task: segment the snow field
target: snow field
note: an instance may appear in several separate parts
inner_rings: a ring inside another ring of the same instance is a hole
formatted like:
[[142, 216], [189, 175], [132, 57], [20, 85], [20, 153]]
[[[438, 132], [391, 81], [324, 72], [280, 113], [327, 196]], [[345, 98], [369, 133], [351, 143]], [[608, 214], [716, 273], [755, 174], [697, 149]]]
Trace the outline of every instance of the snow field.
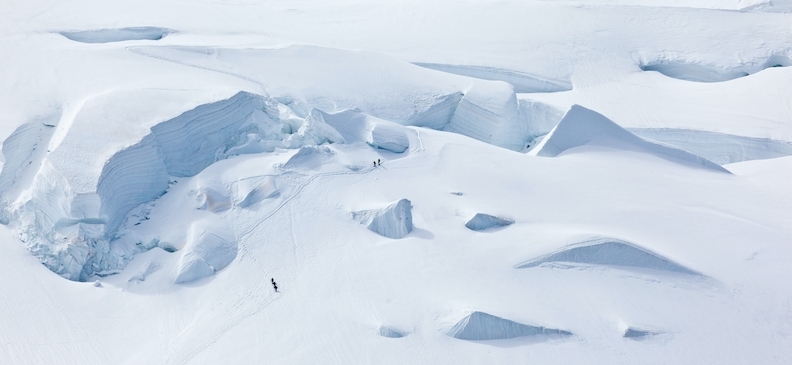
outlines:
[[0, 47], [12, 57], [0, 57], [0, 264], [1, 364], [409, 363], [786, 363], [792, 356], [792, 292], [788, 287], [792, 205], [788, 185], [792, 168], [792, 81], [789, 1], [731, 0], [623, 0], [467, 2], [369, 1], [294, 2], [218, 1], [56, 2], [38, 0], [0, 4]]

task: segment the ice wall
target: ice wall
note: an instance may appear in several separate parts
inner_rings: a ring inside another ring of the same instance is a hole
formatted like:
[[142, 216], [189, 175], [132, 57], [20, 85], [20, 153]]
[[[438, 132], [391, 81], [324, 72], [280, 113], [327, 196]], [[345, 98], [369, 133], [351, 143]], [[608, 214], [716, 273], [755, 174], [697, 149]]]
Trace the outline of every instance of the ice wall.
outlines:
[[370, 210], [355, 212], [353, 214], [353, 218], [362, 224], [366, 225], [369, 230], [376, 233], [389, 238], [399, 239], [404, 237], [411, 232], [413, 227], [412, 223], [411, 202], [406, 199], [402, 199], [380, 210]]
[[[5, 222], [16, 221], [19, 227], [20, 237], [32, 253], [54, 272], [71, 280], [84, 280], [97, 273], [109, 273], [122, 268], [132, 255], [151, 248], [154, 244], [139, 242], [133, 247], [111, 248], [110, 241], [114, 240], [129, 211], [164, 194], [172, 177], [192, 176], [219, 160], [241, 152], [238, 146], [247, 144], [252, 134], [259, 140], [271, 140], [273, 144], [283, 145], [289, 134], [279, 132], [287, 129], [279, 119], [281, 111], [273, 99], [241, 91], [230, 98], [202, 105], [144, 130], [103, 120], [108, 110], [107, 100], [98, 103], [99, 109], [87, 109], [86, 116], [61, 129], [64, 134], [58, 142], [56, 148], [44, 157], [30, 185], [13, 205], [6, 204]], [[5, 153], [7, 161], [0, 176], [0, 186], [7, 188], [19, 173], [20, 167], [29, 164], [38, 145], [50, 141], [40, 136], [50, 127], [30, 124], [4, 142], [4, 147], [14, 148], [14, 152]], [[87, 142], [86, 135], [97, 135]]]

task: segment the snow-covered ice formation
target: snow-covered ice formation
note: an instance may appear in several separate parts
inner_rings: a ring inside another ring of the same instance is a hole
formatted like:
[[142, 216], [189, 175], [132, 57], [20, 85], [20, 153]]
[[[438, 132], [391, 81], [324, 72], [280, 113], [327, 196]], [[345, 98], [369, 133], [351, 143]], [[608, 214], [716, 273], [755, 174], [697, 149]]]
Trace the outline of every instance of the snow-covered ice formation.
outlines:
[[408, 334], [404, 332], [389, 326], [381, 326], [378, 330], [379, 335], [383, 337], [392, 338], [400, 338], [404, 337]]
[[792, 155], [792, 143], [785, 141], [776, 140], [765, 138], [757, 138], [713, 132], [670, 128], [637, 128], [628, 130], [640, 137], [658, 141], [678, 147], [721, 165], [750, 160], [775, 158]]
[[242, 208], [247, 208], [263, 200], [276, 197], [280, 194], [273, 177], [269, 176], [264, 176], [260, 177], [252, 177], [238, 180], [232, 184], [231, 189], [233, 193], [233, 204]]
[[578, 105], [573, 105], [566, 113], [559, 123], [535, 148], [531, 153], [538, 156], [554, 157], [572, 148], [590, 145], [640, 151], [654, 155], [676, 163], [705, 168], [714, 171], [730, 173], [725, 168], [704, 158], [675, 147], [661, 144], [643, 139], [629, 132], [604, 116], [594, 111]]
[[483, 84], [477, 85], [466, 91], [455, 110], [454, 114], [445, 130], [465, 135], [498, 146], [518, 151], [523, 149], [529, 138], [528, 126], [520, 117], [519, 104], [512, 86], [505, 82], [496, 81], [485, 85]]
[[402, 238], [409, 234], [413, 230], [412, 214], [411, 210], [412, 206], [410, 201], [406, 199], [402, 199], [382, 209], [374, 210], [365, 210], [352, 213], [353, 219], [366, 226], [371, 231], [386, 237], [397, 239]]
[[187, 283], [210, 276], [227, 266], [236, 258], [238, 250], [237, 242], [232, 231], [225, 221], [218, 217], [203, 219], [192, 224], [189, 230], [187, 241], [182, 250], [177, 272], [174, 283]]
[[396, 153], [401, 153], [405, 151], [409, 148], [409, 141], [407, 137], [407, 129], [400, 124], [388, 121], [368, 115], [356, 109], [350, 109], [341, 111], [334, 113], [325, 113], [315, 109], [310, 114], [311, 119], [321, 119], [340, 133], [345, 143], [364, 142], [373, 147]]
[[481, 231], [492, 228], [500, 227], [504, 227], [512, 224], [515, 222], [512, 220], [498, 217], [487, 214], [481, 213], [477, 213], [474, 217], [469, 220], [465, 225], [467, 228], [476, 231]]
[[628, 242], [610, 238], [598, 238], [566, 246], [556, 252], [517, 265], [516, 268], [521, 269], [540, 266], [545, 263], [560, 262], [566, 262], [583, 264], [602, 265], [648, 269], [692, 275], [701, 275], [701, 274], [664, 257]]
[[690, 81], [699, 82], [722, 82], [750, 75], [770, 67], [786, 67], [792, 65], [792, 59], [788, 56], [784, 54], [778, 54], [769, 57], [764, 61], [753, 62], [731, 67], [714, 65], [702, 63], [671, 59], [662, 59], [641, 64], [641, 69], [645, 71], [656, 71], [673, 78]]
[[312, 146], [308, 145], [300, 148], [286, 163], [282, 165], [282, 169], [310, 170], [314, 170], [329, 162], [335, 154], [334, 151], [326, 146]]
[[427, 63], [414, 63], [417, 65], [427, 68], [450, 73], [468, 76], [480, 79], [504, 81], [512, 85], [516, 93], [547, 92], [552, 92], [567, 91], [572, 89], [572, 83], [568, 80], [552, 80], [541, 77], [535, 76], [522, 72], [483, 66], [458, 65]]
[[449, 329], [446, 334], [457, 339], [479, 341], [505, 339], [529, 336], [568, 336], [573, 334], [571, 332], [563, 330], [523, 324], [486, 313], [478, 311], [474, 311], [460, 320]]
[[[22, 126], [6, 140], [3, 147], [9, 149], [0, 179], [3, 208], [3, 222], [19, 222], [22, 239], [36, 256], [53, 271], [72, 280], [85, 280], [94, 273], [114, 271], [122, 267], [134, 254], [152, 247], [148, 244], [137, 245], [132, 249], [111, 250], [110, 244], [131, 209], [157, 198], [167, 191], [172, 177], [190, 177], [215, 162], [240, 153], [256, 153], [279, 147], [292, 148], [324, 142], [333, 131], [328, 125], [323, 129], [308, 121], [292, 134], [291, 121], [281, 104], [264, 96], [241, 91], [229, 98], [198, 106], [170, 119], [126, 130], [123, 124], [105, 124], [108, 112], [104, 103], [116, 103], [129, 95], [125, 94], [103, 96], [86, 104], [71, 123], [53, 128], [45, 122], [36, 121]], [[209, 188], [196, 191], [197, 208], [218, 212], [229, 209], [232, 203], [227, 191]], [[27, 175], [32, 176], [30, 186], [24, 193], [9, 194], [23, 184]], [[250, 148], [251, 135], [255, 135], [260, 144], [267, 143], [263, 148]], [[86, 134], [100, 133], [102, 139], [88, 140], [82, 137]], [[25, 148], [16, 148], [16, 141], [23, 141]], [[49, 152], [43, 148], [49, 143]]]
[[71, 40], [84, 43], [101, 43], [118, 42], [132, 40], [159, 40], [168, 35], [175, 32], [173, 30], [159, 27], [127, 27], [129, 28], [106, 29], [75, 31], [62, 31], [58, 33]]
[[628, 327], [623, 333], [623, 337], [634, 340], [641, 340], [658, 334], [655, 332]]

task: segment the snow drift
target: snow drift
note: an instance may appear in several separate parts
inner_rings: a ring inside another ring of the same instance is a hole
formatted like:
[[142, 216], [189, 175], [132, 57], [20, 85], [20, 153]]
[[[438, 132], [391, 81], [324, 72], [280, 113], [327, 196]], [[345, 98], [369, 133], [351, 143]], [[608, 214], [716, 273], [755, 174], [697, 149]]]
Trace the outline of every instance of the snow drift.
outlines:
[[478, 341], [504, 339], [531, 336], [568, 336], [573, 334], [569, 331], [522, 324], [506, 319], [478, 311], [475, 311], [457, 322], [451, 329], [446, 332], [447, 335], [458, 339]]
[[230, 227], [220, 217], [210, 217], [193, 223], [189, 230], [187, 242], [183, 249], [174, 283], [185, 283], [205, 278], [226, 267], [236, 258], [238, 250], [236, 239]]
[[517, 269], [536, 267], [545, 263], [556, 262], [567, 262], [585, 264], [615, 266], [657, 270], [690, 275], [701, 275], [701, 274], [659, 255], [627, 242], [610, 238], [598, 238], [567, 246], [558, 251], [518, 265]]
[[490, 228], [503, 227], [513, 224], [515, 222], [512, 220], [506, 219], [486, 214], [481, 213], [477, 213], [474, 217], [469, 220], [465, 225], [467, 228], [476, 231], [480, 231], [485, 230]]
[[643, 139], [629, 132], [602, 115], [596, 112], [578, 105], [573, 105], [567, 112], [557, 126], [552, 130], [531, 153], [538, 156], [554, 157], [572, 148], [588, 145], [601, 146], [638, 151], [651, 154], [670, 161], [687, 165], [705, 168], [709, 170], [730, 173], [726, 169], [704, 158], [674, 147], [661, 144]]
[[367, 226], [368, 229], [383, 236], [396, 239], [403, 238], [413, 230], [411, 207], [411, 202], [406, 199], [402, 199], [380, 210], [370, 210], [355, 212], [352, 213], [353, 219]]

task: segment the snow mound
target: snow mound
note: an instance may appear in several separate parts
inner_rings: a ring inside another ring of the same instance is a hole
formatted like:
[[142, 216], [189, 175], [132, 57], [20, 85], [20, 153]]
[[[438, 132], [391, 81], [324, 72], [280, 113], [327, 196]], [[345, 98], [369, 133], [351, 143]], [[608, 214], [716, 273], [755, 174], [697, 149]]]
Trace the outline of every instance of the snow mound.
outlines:
[[311, 111], [310, 118], [315, 119], [320, 119], [332, 127], [338, 132], [346, 143], [364, 142], [373, 147], [396, 153], [402, 153], [409, 148], [409, 141], [407, 137], [407, 129], [400, 124], [388, 121], [365, 114], [357, 109], [349, 109], [335, 113], [326, 113], [316, 109]]
[[231, 189], [233, 193], [233, 204], [242, 208], [247, 208], [263, 200], [279, 196], [279, 191], [275, 184], [275, 179], [270, 176], [264, 176], [262, 177], [254, 177], [239, 180], [231, 184]]
[[352, 213], [353, 219], [367, 226], [368, 229], [383, 236], [396, 239], [403, 238], [413, 230], [411, 207], [411, 202], [406, 199], [402, 199], [380, 210], [370, 210], [355, 212]]
[[487, 80], [495, 80], [507, 82], [513, 86], [516, 93], [527, 93], [540, 92], [544, 93], [551, 92], [567, 91], [572, 90], [572, 85], [570, 81], [566, 80], [552, 80], [520, 72], [498, 68], [481, 66], [458, 65], [427, 63], [413, 63], [419, 66], [435, 70]]
[[476, 311], [457, 322], [451, 329], [446, 332], [447, 335], [458, 339], [478, 341], [489, 340], [505, 339], [529, 336], [568, 336], [573, 334], [567, 331], [523, 324], [482, 312]]
[[627, 328], [623, 334], [623, 337], [626, 338], [636, 340], [640, 340], [659, 334], [651, 331], [636, 329], [631, 327]]
[[656, 71], [673, 78], [690, 81], [699, 82], [722, 82], [750, 75], [770, 67], [786, 67], [792, 65], [792, 59], [785, 55], [775, 55], [770, 57], [764, 62], [749, 63], [735, 67], [726, 67], [697, 62], [690, 62], [682, 60], [661, 60], [644, 63], [640, 66], [643, 71]]
[[538, 156], [554, 157], [569, 149], [586, 145], [604, 146], [637, 151], [651, 154], [676, 163], [705, 168], [710, 170], [729, 173], [726, 169], [704, 158], [675, 147], [661, 144], [643, 139], [629, 132], [604, 116], [594, 111], [578, 105], [573, 105], [567, 112], [559, 123], [536, 147], [531, 153]]
[[658, 141], [678, 147], [696, 154], [721, 165], [743, 161], [774, 158], [792, 155], [792, 143], [764, 138], [756, 138], [706, 131], [666, 128], [660, 129], [630, 129], [631, 132], [641, 137]]
[[298, 169], [311, 170], [320, 168], [324, 164], [333, 158], [335, 152], [326, 146], [304, 146], [299, 149], [282, 167], [286, 169]]
[[610, 238], [600, 238], [570, 245], [558, 251], [515, 266], [519, 269], [535, 267], [545, 263], [558, 262], [568, 262], [586, 264], [641, 268], [693, 275], [701, 275], [701, 274], [685, 267], [659, 255], [627, 242]]
[[237, 257], [238, 247], [233, 233], [224, 220], [217, 217], [210, 217], [196, 222], [191, 225], [186, 245], [182, 250], [182, 255], [179, 262], [175, 283], [187, 283], [210, 276], [229, 265]]
[[480, 231], [485, 230], [490, 228], [503, 227], [513, 224], [515, 222], [512, 220], [506, 219], [482, 213], [478, 213], [464, 225], [468, 228], [475, 231]]
[[71, 40], [83, 43], [106, 43], [133, 40], [159, 40], [175, 31], [166, 28], [152, 27], [127, 27], [129, 28], [106, 29], [79, 31], [63, 31], [58, 33]]
[[378, 329], [378, 331], [380, 336], [390, 338], [400, 338], [404, 337], [408, 334], [406, 333], [401, 331], [393, 328], [391, 327], [383, 326]]

